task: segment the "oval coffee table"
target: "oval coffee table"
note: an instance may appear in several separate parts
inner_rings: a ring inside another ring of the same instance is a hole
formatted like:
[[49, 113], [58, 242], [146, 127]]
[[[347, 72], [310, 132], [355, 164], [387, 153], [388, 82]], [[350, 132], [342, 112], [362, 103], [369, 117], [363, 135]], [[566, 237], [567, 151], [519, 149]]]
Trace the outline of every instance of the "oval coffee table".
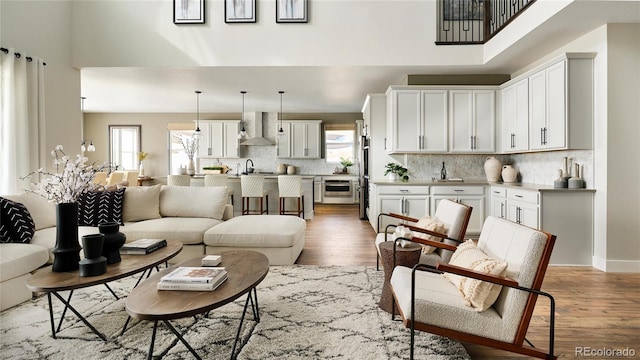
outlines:
[[202, 359], [182, 336], [168, 321], [188, 317], [208, 312], [231, 302], [248, 293], [240, 323], [230, 358], [235, 358], [235, 350], [248, 305], [251, 301], [255, 321], [260, 322], [256, 287], [266, 276], [269, 270], [269, 262], [267, 257], [259, 252], [251, 251], [229, 251], [221, 254], [222, 261], [219, 267], [224, 267], [228, 274], [228, 279], [213, 291], [203, 291], [157, 290], [157, 284], [160, 279], [178, 267], [197, 267], [201, 266], [202, 257], [195, 258], [176, 265], [157, 273], [145, 280], [129, 294], [126, 303], [126, 311], [131, 317], [142, 320], [152, 320], [154, 324], [148, 356], [148, 360], [152, 357], [158, 321], [162, 321], [190, 351], [198, 359]]
[[[169, 243], [168, 245], [145, 255], [121, 255], [121, 261], [107, 266], [107, 272], [97, 276], [81, 277], [78, 270], [67, 272], [52, 272], [51, 266], [37, 270], [26, 282], [27, 288], [34, 292], [47, 292], [52, 334], [54, 339], [59, 331], [67, 309], [71, 311], [97, 335], [106, 342], [107, 338], [92, 325], [70, 304], [74, 290], [92, 286], [104, 284], [118, 300], [117, 296], [106, 283], [108, 283], [132, 275], [143, 272], [141, 279], [154, 268], [177, 255], [182, 249], [182, 243]], [[51, 296], [53, 294], [65, 305], [57, 330], [55, 328]], [[71, 290], [66, 300], [57, 292]]]

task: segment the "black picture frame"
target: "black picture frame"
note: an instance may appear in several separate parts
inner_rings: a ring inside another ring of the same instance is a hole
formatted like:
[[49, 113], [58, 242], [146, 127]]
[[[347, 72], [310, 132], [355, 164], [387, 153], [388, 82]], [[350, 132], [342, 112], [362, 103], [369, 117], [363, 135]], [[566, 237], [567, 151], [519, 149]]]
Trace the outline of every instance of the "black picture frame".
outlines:
[[205, 23], [205, 0], [173, 0], [173, 20], [174, 24], [201, 24]]
[[442, 2], [443, 20], [453, 21], [483, 20], [484, 12], [485, 0], [443, 0]]
[[308, 0], [276, 0], [276, 23], [308, 23]]
[[257, 23], [257, 15], [256, 0], [224, 0], [225, 16], [225, 23]]

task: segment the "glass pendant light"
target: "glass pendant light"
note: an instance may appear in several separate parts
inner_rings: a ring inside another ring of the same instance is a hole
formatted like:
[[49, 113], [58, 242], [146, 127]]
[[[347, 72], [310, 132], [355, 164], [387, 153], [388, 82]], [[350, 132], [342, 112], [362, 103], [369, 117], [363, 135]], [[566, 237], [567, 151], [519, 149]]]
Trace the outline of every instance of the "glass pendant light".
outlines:
[[199, 96], [201, 93], [201, 91], [196, 90], [195, 93], [196, 93], [197, 101], [196, 108], [197, 106], [196, 113], [197, 114], [196, 121], [196, 128], [193, 135], [195, 137], [201, 137], [202, 135], [202, 133], [199, 127]]
[[241, 140], [247, 139], [248, 135], [244, 125], [245, 123], [245, 97], [246, 91], [241, 91], [242, 97], [242, 106], [241, 125], [242, 127], [240, 132], [238, 133], [237, 138]]
[[278, 135], [281, 136], [285, 135], [282, 122], [283, 104], [283, 97], [284, 91], [279, 91], [280, 97], [280, 115], [279, 113], [280, 119], [280, 127], [278, 131]]

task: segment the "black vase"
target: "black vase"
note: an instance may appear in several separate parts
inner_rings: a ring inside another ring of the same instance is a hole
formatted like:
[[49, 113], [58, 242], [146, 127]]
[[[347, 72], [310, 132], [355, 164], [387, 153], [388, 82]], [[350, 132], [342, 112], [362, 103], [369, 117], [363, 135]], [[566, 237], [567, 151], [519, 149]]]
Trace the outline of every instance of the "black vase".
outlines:
[[82, 241], [84, 252], [84, 259], [79, 262], [79, 275], [82, 277], [95, 276], [103, 274], [107, 271], [107, 260], [102, 254], [104, 239], [104, 234], [90, 234], [82, 236]]
[[119, 231], [119, 224], [116, 222], [101, 223], [98, 226], [100, 233], [104, 234], [104, 242], [102, 251], [102, 255], [107, 259], [107, 264], [112, 264], [120, 262], [121, 258], [119, 250], [124, 244], [126, 240], [126, 235]]
[[64, 272], [77, 270], [79, 267], [80, 256], [79, 255], [81, 248], [78, 237], [78, 203], [61, 203], [56, 205], [56, 244], [52, 251], [54, 258], [52, 269], [53, 272]]

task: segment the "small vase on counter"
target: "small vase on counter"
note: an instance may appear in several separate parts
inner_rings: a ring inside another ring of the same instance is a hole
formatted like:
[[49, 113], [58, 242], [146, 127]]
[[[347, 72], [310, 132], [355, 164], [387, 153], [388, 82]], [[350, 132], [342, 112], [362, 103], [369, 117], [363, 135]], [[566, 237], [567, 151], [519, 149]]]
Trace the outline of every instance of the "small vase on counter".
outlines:
[[504, 182], [507, 183], [512, 183], [516, 182], [517, 178], [518, 172], [512, 165], [506, 164], [508, 165], [503, 165], [501, 174]]
[[568, 182], [568, 188], [573, 189], [583, 188], [584, 186], [584, 182], [581, 176], [581, 170], [582, 170], [579, 164], [578, 163], [574, 163], [574, 176], [569, 179]]
[[501, 178], [502, 167], [502, 163], [498, 159], [493, 156], [489, 156], [486, 160], [484, 164], [484, 168], [486, 176], [488, 182], [500, 182]]

